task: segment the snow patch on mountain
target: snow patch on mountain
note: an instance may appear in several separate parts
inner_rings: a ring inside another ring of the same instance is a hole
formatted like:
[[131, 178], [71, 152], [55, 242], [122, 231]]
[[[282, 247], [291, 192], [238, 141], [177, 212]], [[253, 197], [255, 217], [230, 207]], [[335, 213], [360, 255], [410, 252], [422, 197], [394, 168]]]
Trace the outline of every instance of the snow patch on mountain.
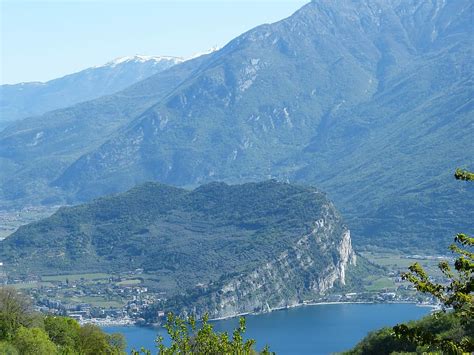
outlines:
[[199, 52], [192, 55], [185, 60], [188, 60], [200, 57], [201, 56], [210, 54], [217, 51], [221, 49], [221, 47], [215, 46], [214, 46], [209, 49], [203, 52]]
[[182, 57], [170, 56], [163, 56], [141, 55], [125, 56], [116, 58], [102, 65], [94, 66], [94, 68], [107, 67], [115, 67], [118, 65], [126, 63], [140, 63], [153, 62], [156, 64], [164, 62], [171, 62], [174, 64], [178, 64], [188, 60], [212, 53], [220, 49], [219, 47], [213, 47], [206, 51], [197, 53], [187, 58]]
[[156, 62], [154, 63], [167, 62], [172, 62], [176, 64], [183, 62], [186, 59], [180, 57], [166, 56], [157, 56], [137, 55], [129, 56], [119, 57], [102, 65], [96, 66], [94, 68], [103, 67], [114, 67], [121, 64], [133, 62], [135, 63]]

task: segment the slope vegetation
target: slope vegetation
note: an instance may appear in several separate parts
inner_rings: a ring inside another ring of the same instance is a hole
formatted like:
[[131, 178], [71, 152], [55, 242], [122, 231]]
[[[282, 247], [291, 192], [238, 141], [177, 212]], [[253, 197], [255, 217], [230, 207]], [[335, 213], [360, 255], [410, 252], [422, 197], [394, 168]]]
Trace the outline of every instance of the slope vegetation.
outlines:
[[175, 286], [167, 288], [167, 298], [179, 297], [172, 303], [178, 312], [195, 307], [193, 312], [202, 315], [207, 311], [213, 316], [230, 316], [245, 312], [259, 311], [301, 303], [305, 299], [329, 292], [333, 286], [345, 284], [347, 268], [356, 263], [349, 232], [335, 208], [322, 193], [312, 188], [269, 181], [230, 186], [223, 183], [208, 184], [191, 191], [154, 183], [147, 183], [122, 194], [97, 200], [88, 204], [61, 209], [49, 218], [23, 227], [2, 242], [0, 257], [9, 275], [38, 275], [74, 272], [125, 272], [139, 268], [159, 279], [165, 279]]
[[61, 130], [53, 130], [49, 116], [42, 122], [48, 127], [18, 125], [0, 135], [0, 156], [5, 167], [2, 182], [2, 199], [7, 206], [33, 197], [36, 201], [51, 202], [51, 195], [59, 201], [86, 201], [106, 193], [124, 191], [140, 182], [154, 180], [177, 186], [192, 186], [216, 180], [228, 182], [258, 181], [269, 178], [315, 184], [327, 192], [340, 208], [353, 228], [355, 243], [360, 246], [373, 245], [392, 248], [444, 250], [443, 242], [437, 243], [437, 235], [453, 234], [458, 229], [467, 230], [474, 219], [474, 201], [469, 201], [467, 208], [456, 203], [468, 187], [461, 185], [457, 190], [445, 189], [455, 166], [474, 166], [472, 91], [472, 2], [467, 0], [434, 1], [368, 0], [355, 2], [347, 0], [338, 2], [314, 1], [281, 22], [258, 27], [236, 38], [223, 48], [197, 62], [184, 63], [108, 99], [53, 114], [61, 117]]

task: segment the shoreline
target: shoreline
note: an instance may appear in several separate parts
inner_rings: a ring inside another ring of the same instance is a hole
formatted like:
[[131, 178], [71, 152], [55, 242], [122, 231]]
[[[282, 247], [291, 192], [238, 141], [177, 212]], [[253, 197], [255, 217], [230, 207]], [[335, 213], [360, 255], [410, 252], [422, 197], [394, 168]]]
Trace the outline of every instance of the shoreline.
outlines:
[[250, 316], [266, 314], [278, 311], [307, 306], [337, 305], [340, 304], [413, 304], [419, 307], [427, 307], [435, 309], [439, 306], [432, 304], [421, 304], [413, 301], [409, 301], [403, 302], [404, 301], [390, 302], [385, 302], [363, 301], [325, 301], [323, 302], [305, 302], [287, 306], [272, 308], [268, 311], [262, 312], [246, 312], [234, 315], [215, 318], [210, 318], [209, 321], [216, 321], [225, 320], [238, 317], [250, 315]]
[[[273, 308], [265, 312], [245, 312], [230, 316], [211, 318], [208, 320], [211, 322], [226, 320], [243, 316], [255, 316], [272, 313], [278, 311], [286, 310], [300, 307], [309, 306], [339, 305], [342, 304], [412, 304], [421, 307], [433, 308], [435, 311], [439, 306], [432, 304], [421, 304], [413, 301], [385, 302], [361, 301], [337, 301], [331, 302], [325, 301], [327, 302], [315, 302], [301, 303], [289, 306]], [[81, 324], [94, 324], [103, 327], [114, 327], [118, 326], [123, 327], [129, 327], [133, 326], [149, 328], [163, 328], [161, 325], [154, 323], [137, 324], [137, 322], [133, 322], [132, 319], [118, 320], [115, 321], [111, 319], [92, 319], [88, 321], [81, 322]]]
[[215, 318], [210, 318], [209, 321], [216, 321], [229, 319], [249, 315], [259, 315], [271, 313], [277, 311], [285, 310], [295, 308], [307, 306], [329, 305], [336, 304], [371, 304], [376, 302], [364, 301], [358, 301], [346, 302], [336, 301], [334, 302], [316, 302], [300, 303], [292, 305], [273, 308], [270, 308], [269, 311], [259, 312], [247, 312], [234, 315]]
[[135, 322], [130, 318], [120, 319], [104, 318], [106, 319], [100, 318], [90, 318], [92, 319], [88, 319], [79, 321], [79, 323], [81, 326], [85, 324], [91, 324], [96, 325], [100, 327], [110, 327], [121, 326], [125, 327], [132, 326], [138, 326], [136, 322]]

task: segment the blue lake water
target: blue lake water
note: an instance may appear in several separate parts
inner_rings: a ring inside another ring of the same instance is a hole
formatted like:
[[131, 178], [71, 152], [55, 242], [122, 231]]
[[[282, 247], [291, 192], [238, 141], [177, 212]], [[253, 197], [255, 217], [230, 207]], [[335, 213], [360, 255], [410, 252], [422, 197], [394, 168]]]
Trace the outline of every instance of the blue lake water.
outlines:
[[[349, 349], [365, 336], [370, 331], [385, 326], [392, 326], [401, 322], [418, 319], [429, 313], [430, 308], [417, 306], [412, 304], [330, 304], [322, 305], [306, 306], [259, 315], [247, 316], [246, 321], [247, 329], [246, 336], [256, 340], [258, 351], [266, 344], [270, 345], [270, 349], [278, 354], [328, 354]], [[158, 333], [164, 336], [166, 332], [162, 329], [133, 327], [105, 327], [104, 330], [110, 333], [117, 332], [124, 334], [127, 340], [129, 352], [132, 348], [138, 349], [142, 346], [155, 351], [155, 345], [154, 341]], [[214, 329], [221, 332], [226, 330], [230, 335], [238, 323], [238, 319], [229, 319], [213, 322]]]

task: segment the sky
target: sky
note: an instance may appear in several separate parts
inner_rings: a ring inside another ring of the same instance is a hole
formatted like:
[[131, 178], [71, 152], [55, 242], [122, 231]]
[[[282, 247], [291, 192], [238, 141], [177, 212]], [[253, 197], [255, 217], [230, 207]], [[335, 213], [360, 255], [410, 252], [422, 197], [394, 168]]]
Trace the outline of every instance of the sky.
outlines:
[[46, 1], [0, 0], [1, 43], [0, 62], [0, 84], [7, 84], [32, 81], [48, 81], [93, 66], [103, 64], [117, 57], [139, 54], [144, 55], [166, 55], [186, 57], [205, 51], [215, 46], [221, 47], [240, 34], [260, 24], [274, 22], [289, 16], [310, 0], [106, 0], [95, 1], [89, 0], [52, 0]]

